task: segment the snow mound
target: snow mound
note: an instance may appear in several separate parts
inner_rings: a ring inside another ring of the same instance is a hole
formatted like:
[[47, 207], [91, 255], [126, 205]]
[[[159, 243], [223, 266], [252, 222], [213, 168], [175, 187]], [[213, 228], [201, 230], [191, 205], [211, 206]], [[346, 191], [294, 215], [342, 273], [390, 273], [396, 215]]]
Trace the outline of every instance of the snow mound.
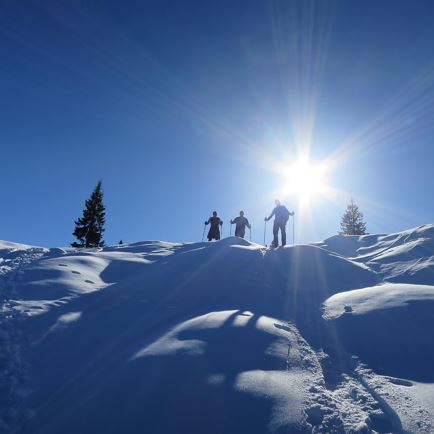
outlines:
[[2, 256], [9, 251], [14, 250], [25, 250], [33, 248], [35, 248], [35, 246], [25, 245], [26, 244], [15, 243], [3, 240], [0, 240], [0, 255]]
[[[151, 314], [126, 302], [121, 305], [118, 300], [115, 305], [94, 306], [97, 312], [77, 311], [76, 316], [37, 339], [32, 350], [34, 401], [49, 403], [39, 408], [29, 427], [31, 433], [94, 433], [96, 428], [103, 433], [134, 432], [138, 426], [145, 426], [148, 433], [186, 432], [267, 432], [268, 426], [274, 426], [273, 431], [283, 427], [298, 426], [303, 418], [303, 395], [299, 392], [310, 374], [299, 369], [286, 375], [285, 370], [288, 349], [287, 332], [279, 327], [280, 321], [245, 311], [231, 311], [213, 312], [184, 321], [174, 321], [168, 313], [160, 312]], [[50, 371], [44, 370], [49, 348], [57, 348], [50, 356]]]
[[335, 235], [323, 241], [315, 244], [318, 246], [335, 253], [349, 258], [354, 258], [360, 255], [359, 250], [377, 245], [379, 239], [385, 235], [367, 235], [359, 236]]
[[406, 307], [414, 302], [434, 301], [434, 286], [386, 283], [381, 285], [337, 294], [329, 298], [325, 303], [324, 318], [329, 319], [335, 319], [347, 314], [354, 315], [362, 315], [371, 313], [375, 311]]
[[299, 245], [272, 251], [265, 257], [268, 267], [285, 282], [286, 290], [290, 292], [311, 292], [308, 297], [314, 296], [323, 301], [332, 294], [337, 292], [371, 285], [380, 282], [378, 276], [367, 266], [330, 252], [322, 248], [311, 245]]
[[361, 357], [364, 362], [382, 374], [396, 376], [426, 382], [434, 382], [434, 348], [433, 341], [434, 319], [434, 286], [388, 283], [383, 285], [336, 294], [326, 301], [324, 307], [324, 318], [333, 323], [345, 348], [349, 351]]

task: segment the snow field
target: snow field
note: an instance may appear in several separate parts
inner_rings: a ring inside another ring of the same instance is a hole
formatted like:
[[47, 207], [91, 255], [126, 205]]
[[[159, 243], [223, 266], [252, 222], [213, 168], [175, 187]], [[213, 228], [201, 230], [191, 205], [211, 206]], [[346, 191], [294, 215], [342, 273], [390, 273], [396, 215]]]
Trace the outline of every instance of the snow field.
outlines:
[[6, 351], [0, 362], [0, 385], [5, 392], [0, 412], [3, 432], [48, 433], [170, 433], [339, 433], [434, 432], [434, 379], [431, 370], [434, 360], [434, 290], [433, 284], [434, 226], [428, 225], [398, 234], [357, 237], [336, 236], [319, 243], [270, 250], [232, 236], [215, 243], [173, 243], [149, 241], [100, 249], [46, 249], [0, 242], [0, 278], [3, 306], [0, 336]]

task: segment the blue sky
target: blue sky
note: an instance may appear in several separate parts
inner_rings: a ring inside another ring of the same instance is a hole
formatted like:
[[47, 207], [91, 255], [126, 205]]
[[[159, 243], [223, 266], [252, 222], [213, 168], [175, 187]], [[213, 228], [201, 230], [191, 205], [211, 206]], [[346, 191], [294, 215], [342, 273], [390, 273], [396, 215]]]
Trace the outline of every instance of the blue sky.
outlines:
[[369, 232], [393, 232], [433, 221], [432, 164], [434, 157], [434, 4], [430, 1], [219, 1], [122, 1], [82, 1], [7, 1], [0, 4], [1, 105], [0, 126], [2, 205], [0, 239], [47, 246], [66, 245], [71, 243], [74, 219], [80, 216], [85, 201], [98, 180], [102, 177], [107, 208], [106, 242], [158, 239], [176, 241], [201, 240], [204, 220], [216, 209], [226, 222], [243, 208], [253, 225], [253, 240], [263, 241], [263, 217], [271, 211], [276, 194], [283, 181], [274, 167], [308, 150], [311, 162], [328, 162], [326, 182], [334, 191], [333, 197], [315, 195], [301, 210], [297, 197], [289, 195], [280, 199], [296, 212], [296, 235], [299, 242], [320, 240], [336, 233], [347, 202], [352, 196], [364, 212]]

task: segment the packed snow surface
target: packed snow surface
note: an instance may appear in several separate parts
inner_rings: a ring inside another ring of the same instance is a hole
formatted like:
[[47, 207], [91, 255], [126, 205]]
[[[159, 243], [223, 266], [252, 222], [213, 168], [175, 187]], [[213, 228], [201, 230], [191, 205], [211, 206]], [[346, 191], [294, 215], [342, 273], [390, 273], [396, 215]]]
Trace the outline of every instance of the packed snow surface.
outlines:
[[427, 225], [401, 233], [355, 237], [335, 236], [323, 242], [269, 250], [234, 236], [214, 243], [172, 243], [153, 241], [95, 249], [42, 248], [0, 241], [0, 289], [2, 297], [0, 376], [0, 432], [37, 434], [118, 433], [182, 434], [205, 433], [430, 433], [434, 432], [434, 225]]

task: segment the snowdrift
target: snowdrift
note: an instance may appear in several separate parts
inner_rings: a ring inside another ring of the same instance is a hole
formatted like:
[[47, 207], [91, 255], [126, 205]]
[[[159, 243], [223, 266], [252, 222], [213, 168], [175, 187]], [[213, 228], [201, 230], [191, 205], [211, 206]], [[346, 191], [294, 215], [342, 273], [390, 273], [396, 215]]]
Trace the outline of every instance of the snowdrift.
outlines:
[[335, 322], [342, 343], [348, 350], [359, 355], [366, 362], [379, 373], [425, 382], [434, 382], [434, 346], [433, 342], [434, 320], [434, 286], [389, 283], [382, 285], [338, 294], [328, 299], [325, 305], [324, 318]]
[[434, 289], [433, 285], [434, 226], [428, 225], [398, 234], [357, 237], [336, 236], [317, 244], [290, 246], [272, 251], [233, 236], [214, 243], [175, 243], [148, 241], [99, 249], [49, 249], [0, 242], [0, 283], [4, 302], [1, 332], [8, 349], [0, 362], [2, 389], [7, 392], [0, 404], [0, 432], [45, 433], [207, 433], [432, 432], [434, 421], [434, 379], [430, 369], [434, 361]]
[[353, 260], [366, 264], [372, 269], [378, 271], [385, 280], [405, 283], [428, 284], [434, 283], [434, 225], [425, 225], [420, 227], [399, 233], [386, 235], [347, 236], [349, 237], [335, 236], [317, 244], [323, 248], [351, 258]]

